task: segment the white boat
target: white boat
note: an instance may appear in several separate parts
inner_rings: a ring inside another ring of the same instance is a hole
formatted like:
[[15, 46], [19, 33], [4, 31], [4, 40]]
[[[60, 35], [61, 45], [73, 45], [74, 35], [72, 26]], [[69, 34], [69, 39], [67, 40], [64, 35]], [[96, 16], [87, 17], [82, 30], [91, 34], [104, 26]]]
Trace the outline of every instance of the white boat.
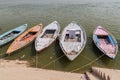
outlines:
[[81, 53], [84, 48], [86, 44], [86, 33], [83, 27], [78, 25], [78, 24], [75, 23], [77, 22], [71, 22], [68, 26], [63, 29], [65, 30], [63, 30], [61, 35], [60, 36], [59, 40], [60, 42], [59, 43], [62, 50], [69, 60], [72, 61]]
[[58, 22], [56, 21], [53, 22], [45, 27], [44, 28], [41, 34], [39, 34], [35, 41], [35, 48], [37, 52], [39, 52], [44, 49], [46, 48], [54, 42], [58, 36], [60, 31], [60, 26]]

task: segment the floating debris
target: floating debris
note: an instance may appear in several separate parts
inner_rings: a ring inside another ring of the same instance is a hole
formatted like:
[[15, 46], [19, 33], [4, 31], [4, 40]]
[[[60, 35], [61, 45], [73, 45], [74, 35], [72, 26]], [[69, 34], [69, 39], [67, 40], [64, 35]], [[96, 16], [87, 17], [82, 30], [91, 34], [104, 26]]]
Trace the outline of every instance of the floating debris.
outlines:
[[53, 59], [53, 57], [50, 57], [50, 59]]
[[21, 59], [25, 57], [25, 53], [22, 57], [21, 55]]

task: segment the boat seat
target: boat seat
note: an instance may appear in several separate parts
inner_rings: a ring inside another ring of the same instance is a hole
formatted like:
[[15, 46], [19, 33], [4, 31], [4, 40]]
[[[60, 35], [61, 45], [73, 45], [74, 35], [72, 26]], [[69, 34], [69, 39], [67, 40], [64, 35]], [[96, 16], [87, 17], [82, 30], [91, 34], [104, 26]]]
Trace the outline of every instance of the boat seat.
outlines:
[[76, 36], [75, 31], [69, 31], [69, 37], [70, 39], [74, 39]]

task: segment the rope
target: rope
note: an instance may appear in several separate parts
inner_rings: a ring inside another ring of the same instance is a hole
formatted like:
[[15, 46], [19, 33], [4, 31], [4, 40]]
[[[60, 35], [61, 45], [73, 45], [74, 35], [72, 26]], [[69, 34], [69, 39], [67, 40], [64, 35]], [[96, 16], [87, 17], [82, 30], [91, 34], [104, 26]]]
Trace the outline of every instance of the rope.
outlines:
[[51, 64], [51, 63], [55, 62], [61, 58], [65, 56], [66, 55], [63, 55], [54, 60], [43, 66], [42, 68], [44, 68]]
[[38, 56], [37, 55], [38, 53], [36, 51], [36, 67], [37, 69], [38, 61]]
[[79, 70], [91, 64], [100, 59], [100, 58], [104, 56], [104, 54], [100, 56], [99, 57], [92, 61], [87, 64], [75, 69], [70, 71], [70, 72], [74, 72]]
[[37, 57], [38, 52], [36, 52], [35, 59], [35, 65], [36, 69], [38, 66], [38, 55]]
[[[82, 56], [90, 61], [93, 61], [91, 59], [83, 55], [80, 56]], [[95, 63], [103, 67], [104, 67], [106, 66], [101, 65], [97, 63]]]

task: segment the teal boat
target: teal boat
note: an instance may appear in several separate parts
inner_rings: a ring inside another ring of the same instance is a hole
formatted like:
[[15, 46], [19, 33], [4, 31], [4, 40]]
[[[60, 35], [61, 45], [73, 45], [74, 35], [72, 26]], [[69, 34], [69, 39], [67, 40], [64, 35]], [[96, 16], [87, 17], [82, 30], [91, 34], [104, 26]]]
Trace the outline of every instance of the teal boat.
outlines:
[[0, 46], [2, 46], [7, 43], [11, 41], [21, 34], [22, 33], [27, 29], [27, 24], [23, 24], [25, 25], [22, 25], [7, 32], [0, 35]]

